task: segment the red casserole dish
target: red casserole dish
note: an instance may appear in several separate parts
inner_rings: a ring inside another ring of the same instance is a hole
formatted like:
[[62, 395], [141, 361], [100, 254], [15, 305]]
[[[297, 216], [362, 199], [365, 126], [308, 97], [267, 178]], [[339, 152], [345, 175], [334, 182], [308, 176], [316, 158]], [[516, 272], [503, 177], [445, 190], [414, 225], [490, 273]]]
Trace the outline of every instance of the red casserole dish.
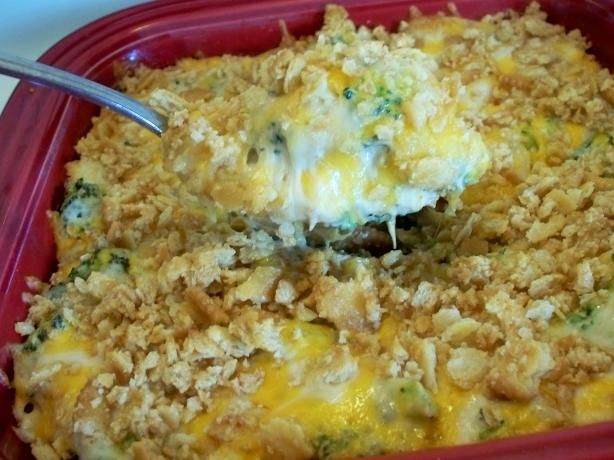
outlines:
[[[0, 119], [0, 139], [4, 140], [0, 160], [0, 266], [0, 365], [10, 378], [11, 366], [8, 345], [20, 340], [12, 325], [26, 316], [26, 306], [21, 300], [21, 293], [27, 290], [24, 278], [30, 274], [46, 280], [54, 269], [55, 251], [52, 233], [45, 212], [58, 206], [63, 195], [64, 163], [74, 157], [74, 143], [89, 130], [96, 107], [54, 91], [22, 83], [15, 90]], [[87, 77], [107, 85], [113, 85], [113, 62], [118, 61], [141, 62], [158, 68], [169, 65], [179, 58], [201, 52], [206, 55], [256, 53], [277, 46], [280, 38], [278, 20], [283, 18], [294, 35], [310, 34], [320, 26], [325, 0], [234, 2], [226, 0], [156, 2], [130, 8], [98, 20], [73, 33], [46, 52], [41, 61]], [[477, 444], [388, 457], [414, 459], [538, 459], [614, 459], [614, 422]], [[605, 67], [614, 69], [614, 52], [609, 35], [614, 27], [614, 0], [592, 1], [542, 0], [542, 8], [549, 14], [549, 20], [570, 29], [579, 28], [592, 44], [591, 51]], [[360, 24], [382, 24], [393, 27], [406, 16], [409, 4], [417, 5], [426, 14], [446, 9], [447, 1], [357, 0], [338, 0], [350, 10], [353, 20]], [[31, 459], [28, 447], [17, 438], [12, 429], [14, 422], [10, 416], [13, 396], [7, 387], [0, 385], [0, 408], [5, 415], [0, 419], [0, 459]], [[508, 8], [523, 9], [529, 2], [522, 0], [456, 0], [456, 4], [461, 16], [474, 18]]]

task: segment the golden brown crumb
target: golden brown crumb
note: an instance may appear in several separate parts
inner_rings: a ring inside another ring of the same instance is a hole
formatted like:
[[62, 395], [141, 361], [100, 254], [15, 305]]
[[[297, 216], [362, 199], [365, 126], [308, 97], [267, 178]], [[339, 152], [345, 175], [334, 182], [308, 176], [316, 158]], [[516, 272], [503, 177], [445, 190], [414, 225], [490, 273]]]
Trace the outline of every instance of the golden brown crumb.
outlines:
[[499, 397], [513, 400], [524, 401], [530, 399], [537, 394], [539, 383], [544, 374], [550, 370], [554, 365], [549, 348], [547, 344], [531, 340], [516, 340], [509, 342], [497, 350], [494, 357], [493, 367], [487, 377], [487, 383], [490, 390]]

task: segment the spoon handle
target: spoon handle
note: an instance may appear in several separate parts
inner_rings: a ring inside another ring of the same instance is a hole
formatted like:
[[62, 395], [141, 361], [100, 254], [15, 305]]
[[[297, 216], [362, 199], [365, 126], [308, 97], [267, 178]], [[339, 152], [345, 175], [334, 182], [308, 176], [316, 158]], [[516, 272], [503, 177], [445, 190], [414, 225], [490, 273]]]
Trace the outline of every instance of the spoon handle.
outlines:
[[144, 104], [133, 98], [95, 82], [65, 71], [40, 63], [8, 54], [0, 51], [0, 74], [6, 75], [54, 88], [110, 109], [125, 116], [158, 135], [162, 134], [167, 129], [167, 121], [166, 117]]

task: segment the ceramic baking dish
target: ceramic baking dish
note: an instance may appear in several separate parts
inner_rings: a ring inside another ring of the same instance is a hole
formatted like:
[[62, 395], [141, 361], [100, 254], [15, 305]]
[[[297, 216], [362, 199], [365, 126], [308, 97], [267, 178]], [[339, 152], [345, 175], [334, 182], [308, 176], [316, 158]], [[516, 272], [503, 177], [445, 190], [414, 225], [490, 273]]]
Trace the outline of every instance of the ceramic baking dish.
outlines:
[[[75, 156], [73, 145], [87, 132], [98, 109], [90, 104], [44, 88], [21, 83], [14, 92], [0, 119], [0, 366], [10, 377], [11, 371], [9, 345], [20, 339], [13, 329], [14, 322], [26, 317], [26, 307], [21, 300], [21, 293], [26, 290], [24, 277], [31, 274], [46, 279], [54, 271], [55, 251], [52, 234], [45, 211], [57, 207], [63, 197], [64, 163]], [[68, 36], [44, 54], [40, 61], [83, 75], [107, 85], [113, 85], [113, 62], [121, 61], [159, 67], [171, 64], [178, 58], [195, 54], [256, 53], [278, 45], [280, 37], [278, 19], [284, 19], [290, 31], [297, 35], [312, 33], [320, 26], [325, 0], [274, 1], [184, 0], [153, 2], [127, 9], [93, 22]], [[614, 459], [614, 422], [489, 442], [389, 457], [411, 459]], [[551, 21], [570, 29], [579, 28], [592, 44], [591, 50], [604, 66], [614, 69], [614, 51], [610, 35], [614, 28], [614, 0], [542, 0], [542, 6]], [[426, 14], [446, 9], [447, 1], [337, 0], [349, 9], [353, 19], [360, 24], [382, 24], [392, 28], [406, 15], [410, 4], [418, 5]], [[14, 422], [11, 417], [12, 395], [10, 388], [0, 385], [0, 459], [31, 459], [28, 447], [17, 438], [12, 429]], [[456, 5], [461, 15], [474, 18], [508, 8], [523, 9], [528, 2], [523, 0], [456, 0]]]

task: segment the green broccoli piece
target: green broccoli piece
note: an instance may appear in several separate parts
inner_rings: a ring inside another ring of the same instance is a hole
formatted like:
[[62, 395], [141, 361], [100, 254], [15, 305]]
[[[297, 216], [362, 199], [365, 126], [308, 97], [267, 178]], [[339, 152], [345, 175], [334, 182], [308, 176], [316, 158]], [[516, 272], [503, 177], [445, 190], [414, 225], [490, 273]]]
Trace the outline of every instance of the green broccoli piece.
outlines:
[[116, 252], [112, 252], [106, 265], [104, 271], [109, 274], [124, 274], [128, 273], [129, 265], [129, 260], [128, 256], [122, 253]]
[[539, 150], [539, 144], [536, 138], [532, 132], [530, 128], [525, 128], [521, 130], [521, 143], [528, 151], [533, 152]]
[[81, 278], [85, 280], [89, 277], [92, 271], [95, 271], [95, 266], [96, 260], [95, 256], [88, 259], [81, 261], [81, 263], [73, 268], [71, 270], [68, 276], [69, 280], [74, 282], [76, 278]]
[[71, 236], [75, 236], [81, 233], [85, 230], [91, 227], [93, 218], [98, 212], [101, 200], [101, 194], [97, 185], [85, 182], [81, 177], [75, 183], [68, 193], [63, 204], [60, 208], [60, 217], [63, 224], [67, 231]]
[[399, 120], [401, 114], [400, 109], [402, 103], [402, 99], [399, 95], [394, 95], [390, 90], [382, 86], [377, 88], [376, 97], [377, 104], [374, 112], [374, 116], [389, 116]]
[[348, 430], [344, 430], [341, 434], [334, 436], [327, 434], [318, 434], [313, 441], [313, 446], [316, 453], [316, 458], [321, 459], [329, 459], [338, 455], [345, 449], [346, 449], [351, 442], [357, 435], [357, 434]]
[[39, 349], [40, 345], [48, 339], [50, 331], [63, 329], [65, 326], [65, 321], [61, 313], [57, 313], [50, 319], [46, 320], [39, 325], [36, 330], [29, 335], [23, 346], [23, 350], [27, 352], [33, 352]]
[[398, 390], [402, 397], [397, 400], [402, 404], [399, 404], [399, 408], [402, 414], [411, 417], [433, 417], [437, 415], [437, 408], [430, 395], [426, 389], [418, 382], [414, 380], [406, 380], [403, 382], [399, 382], [399, 386]]
[[48, 287], [48, 289], [44, 292], [44, 296], [48, 298], [55, 303], [57, 301], [66, 294], [66, 287], [65, 283], [59, 282], [61, 283], [54, 284]]
[[384, 421], [391, 421], [401, 417], [412, 419], [431, 418], [436, 416], [438, 412], [437, 406], [426, 389], [416, 380], [405, 378], [391, 378], [379, 384], [376, 391], [376, 395], [379, 411]]
[[592, 146], [595, 139], [595, 136], [591, 136], [587, 139], [573, 152], [572, 157], [574, 159], [578, 159], [585, 155], [587, 153], [588, 153]]
[[569, 324], [579, 329], [585, 330], [591, 327], [594, 323], [596, 314], [598, 310], [598, 306], [589, 303], [582, 307], [579, 311], [575, 312], [568, 317], [567, 320]]
[[51, 285], [44, 291], [42, 295], [50, 300], [58, 307], [64, 307], [69, 305], [66, 295], [67, 290], [65, 282], [60, 282]]
[[122, 275], [128, 273], [129, 265], [129, 259], [127, 254], [123, 250], [106, 248], [95, 252], [92, 256], [85, 260], [81, 261], [81, 263], [73, 268], [68, 275], [69, 280], [74, 282], [76, 278], [88, 279], [92, 272], [101, 272], [112, 275]]
[[65, 325], [65, 322], [63, 317], [61, 314], [57, 314], [52, 318], [51, 323], [51, 327], [54, 329], [63, 329]]
[[48, 337], [48, 333], [46, 328], [43, 326], [38, 327], [33, 333], [29, 335], [23, 347], [24, 351], [29, 352], [33, 352], [37, 350], [41, 345]]

